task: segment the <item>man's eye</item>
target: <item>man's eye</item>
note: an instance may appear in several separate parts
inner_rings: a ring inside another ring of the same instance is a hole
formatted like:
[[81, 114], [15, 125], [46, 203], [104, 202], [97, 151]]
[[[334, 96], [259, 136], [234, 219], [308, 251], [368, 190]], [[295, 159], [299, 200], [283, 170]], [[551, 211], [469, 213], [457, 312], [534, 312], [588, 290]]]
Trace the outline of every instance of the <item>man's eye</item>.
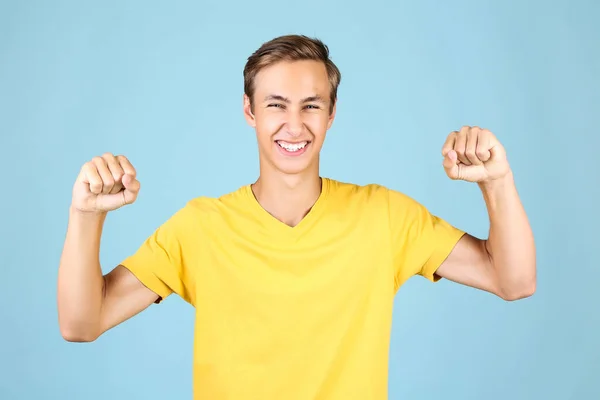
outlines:
[[307, 105], [306, 108], [313, 109], [319, 109], [319, 106], [315, 105]]
[[282, 108], [283, 108], [283, 105], [277, 103], [273, 103], [271, 104], [270, 104], [266, 107]]

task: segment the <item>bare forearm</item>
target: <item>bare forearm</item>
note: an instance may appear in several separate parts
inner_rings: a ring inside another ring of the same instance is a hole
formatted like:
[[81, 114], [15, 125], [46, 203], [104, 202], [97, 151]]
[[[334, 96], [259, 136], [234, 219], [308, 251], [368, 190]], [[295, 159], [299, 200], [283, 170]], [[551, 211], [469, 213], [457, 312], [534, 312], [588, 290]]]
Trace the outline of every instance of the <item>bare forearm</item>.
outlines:
[[484, 183], [480, 185], [487, 207], [490, 220], [490, 232], [486, 247], [490, 256], [500, 291], [506, 299], [514, 300], [529, 296], [535, 291], [536, 279], [536, 258], [533, 234], [525, 211], [519, 198], [512, 173], [491, 183]]
[[58, 304], [59, 322], [62, 335], [68, 340], [77, 341], [87, 341], [95, 339], [99, 329], [103, 293], [104, 281], [99, 259], [100, 241], [106, 213], [83, 213], [71, 209], [64, 247], [59, 267], [58, 282]]

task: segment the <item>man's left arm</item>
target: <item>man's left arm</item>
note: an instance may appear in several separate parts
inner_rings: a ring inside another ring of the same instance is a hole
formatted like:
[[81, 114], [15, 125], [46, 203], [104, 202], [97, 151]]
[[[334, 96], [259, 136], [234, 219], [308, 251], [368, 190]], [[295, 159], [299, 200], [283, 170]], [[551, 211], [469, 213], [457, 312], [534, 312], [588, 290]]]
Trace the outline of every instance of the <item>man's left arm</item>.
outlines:
[[476, 127], [463, 127], [460, 131], [452, 132], [443, 147], [444, 167], [448, 176], [452, 179], [474, 182], [479, 185], [488, 211], [490, 223], [489, 236], [487, 240], [481, 240], [467, 234], [462, 237], [449, 255], [436, 271], [436, 275], [463, 284], [493, 293], [506, 300], [515, 300], [530, 296], [536, 291], [536, 259], [534, 239], [528, 219], [517, 192], [513, 175], [507, 160], [504, 148], [490, 131]]

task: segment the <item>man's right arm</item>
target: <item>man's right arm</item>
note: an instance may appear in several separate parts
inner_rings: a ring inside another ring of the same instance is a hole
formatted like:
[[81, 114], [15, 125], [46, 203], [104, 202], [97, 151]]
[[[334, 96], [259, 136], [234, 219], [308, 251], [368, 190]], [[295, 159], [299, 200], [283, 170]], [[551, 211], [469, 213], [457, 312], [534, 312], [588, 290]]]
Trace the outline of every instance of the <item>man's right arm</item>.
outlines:
[[73, 202], [70, 208], [68, 227], [58, 274], [57, 300], [60, 331], [65, 340], [77, 342], [87, 342], [95, 340], [103, 333], [147, 308], [158, 299], [158, 295], [142, 284], [131, 271], [120, 265], [104, 276], [100, 264], [100, 245], [103, 227], [107, 213], [135, 201], [139, 188], [135, 170], [125, 157], [106, 154], [101, 157], [96, 157], [83, 166], [73, 189]]
[[93, 341], [106, 331], [132, 317], [148, 307], [158, 299], [158, 295], [143, 285], [132, 272], [120, 265], [104, 276], [99, 261], [100, 241], [106, 213], [82, 213], [71, 209], [66, 238], [58, 274], [58, 314], [61, 334], [66, 341], [83, 342]]

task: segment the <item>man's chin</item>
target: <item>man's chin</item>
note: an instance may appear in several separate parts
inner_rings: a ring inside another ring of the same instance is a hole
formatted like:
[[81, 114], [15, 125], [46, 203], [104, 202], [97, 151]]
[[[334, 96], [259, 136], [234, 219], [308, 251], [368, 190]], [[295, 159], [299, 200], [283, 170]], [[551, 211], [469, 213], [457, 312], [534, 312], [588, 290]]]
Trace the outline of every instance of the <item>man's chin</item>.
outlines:
[[288, 175], [301, 175], [311, 170], [308, 165], [291, 165], [288, 163], [280, 163], [276, 164], [276, 169], [282, 173]]
[[318, 166], [315, 168], [314, 164], [315, 160], [303, 157], [291, 159], [287, 158], [283, 158], [279, 156], [275, 155], [271, 160], [270, 164], [279, 172], [288, 175], [298, 175], [306, 173], [311, 170], [315, 169], [318, 170]]

